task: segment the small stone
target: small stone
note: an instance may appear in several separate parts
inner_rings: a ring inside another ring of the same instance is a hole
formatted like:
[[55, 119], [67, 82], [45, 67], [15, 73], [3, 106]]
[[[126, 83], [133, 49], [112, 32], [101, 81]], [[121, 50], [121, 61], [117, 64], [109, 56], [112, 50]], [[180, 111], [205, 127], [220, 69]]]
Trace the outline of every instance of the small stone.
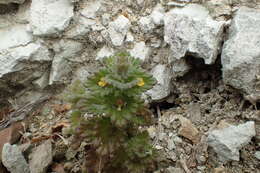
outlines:
[[129, 19], [122, 15], [121, 15], [114, 21], [109, 23], [108, 34], [113, 45], [116, 46], [121, 46], [123, 43], [126, 35], [129, 29], [131, 24], [130, 23]]
[[164, 13], [163, 13], [159, 11], [155, 10], [151, 13], [150, 17], [151, 16], [152, 21], [155, 25], [160, 26], [164, 24]]
[[126, 40], [124, 40], [128, 43], [132, 43], [134, 40], [134, 38], [132, 34], [130, 33], [132, 32], [128, 32], [126, 36]]
[[190, 140], [195, 144], [197, 144], [200, 140], [200, 134], [196, 127], [194, 126], [190, 120], [183, 117], [178, 118], [180, 119], [181, 123], [181, 128], [180, 128], [178, 133], [179, 135], [184, 137]]
[[96, 15], [100, 8], [101, 8], [101, 4], [102, 5], [100, 0], [93, 0], [95, 1], [91, 0], [93, 1], [88, 1], [85, 5], [85, 6], [81, 12], [80, 12], [83, 16], [87, 18], [94, 19], [96, 18]]
[[11, 145], [8, 143], [6, 143], [3, 148], [2, 155], [2, 162], [5, 167], [12, 173], [30, 173], [29, 165], [27, 163], [22, 153], [16, 145]]
[[139, 26], [142, 31], [142, 32], [147, 33], [151, 32], [155, 27], [154, 23], [153, 22], [151, 17], [149, 16], [145, 16], [147, 17], [141, 17], [139, 21]]
[[46, 141], [40, 145], [33, 151], [32, 152], [29, 157], [30, 157], [30, 161], [29, 161], [31, 173], [42, 173], [46, 172], [48, 167], [52, 162], [53, 158], [52, 153], [52, 145], [51, 140], [48, 140]]
[[254, 155], [259, 161], [260, 159], [260, 151], [256, 151]]
[[131, 50], [130, 51], [130, 55], [136, 58], [138, 58], [142, 60], [143, 61], [147, 60], [147, 58], [148, 60], [151, 52], [151, 49], [147, 46], [146, 46], [145, 42], [139, 42], [135, 44], [133, 49]]
[[209, 146], [211, 146], [217, 154], [220, 161], [224, 163], [231, 160], [238, 161], [239, 161], [240, 156], [239, 151], [242, 147], [249, 143], [252, 137], [256, 135], [255, 127], [255, 123], [253, 121], [249, 121], [249, 122], [235, 126], [232, 125], [226, 128], [222, 129], [212, 130], [214, 131], [209, 132], [208, 139], [207, 139]]
[[113, 49], [106, 46], [102, 47], [98, 52], [96, 58], [96, 60], [100, 60], [104, 58], [104, 57], [108, 57], [113, 55], [114, 54], [114, 50]]
[[217, 167], [219, 168], [215, 168], [213, 171], [213, 173], [228, 173], [225, 167]]
[[147, 129], [147, 130], [149, 134], [149, 135], [152, 139], [155, 138], [156, 134], [156, 128], [153, 126], [152, 126]]

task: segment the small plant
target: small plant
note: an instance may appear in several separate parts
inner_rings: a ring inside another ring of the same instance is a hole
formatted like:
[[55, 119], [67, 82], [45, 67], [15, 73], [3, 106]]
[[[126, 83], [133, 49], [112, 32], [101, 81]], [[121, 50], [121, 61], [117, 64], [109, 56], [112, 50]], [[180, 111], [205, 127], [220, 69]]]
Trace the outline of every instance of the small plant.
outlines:
[[[80, 141], [84, 140], [88, 143], [85, 167], [85, 172], [90, 173], [98, 172], [113, 173], [121, 172], [128, 173], [144, 173], [153, 167], [155, 152], [150, 143], [150, 139], [148, 133], [143, 127], [151, 122], [151, 113], [144, 105], [141, 95], [155, 84], [155, 79], [150, 75], [140, 68], [140, 60], [130, 57], [128, 53], [118, 53], [114, 56], [104, 59], [104, 67], [92, 76], [84, 83], [76, 82], [71, 89], [72, 92], [69, 96], [69, 100], [72, 104], [72, 115], [71, 119], [76, 141]], [[84, 115], [92, 113], [93, 117], [84, 118]]]

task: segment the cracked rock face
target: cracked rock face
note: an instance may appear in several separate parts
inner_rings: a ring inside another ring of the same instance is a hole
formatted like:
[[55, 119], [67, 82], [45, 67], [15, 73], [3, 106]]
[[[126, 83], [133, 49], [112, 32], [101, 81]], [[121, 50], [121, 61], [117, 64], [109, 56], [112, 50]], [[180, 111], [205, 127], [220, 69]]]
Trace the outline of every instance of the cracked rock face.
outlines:
[[33, 34], [33, 35], [40, 36], [56, 36], [60, 34], [69, 24], [74, 14], [73, 9], [74, 8], [72, 3], [68, 0], [54, 0], [56, 1], [50, 0], [32, 0], [31, 7], [30, 23]]
[[177, 8], [172, 10], [166, 14], [164, 19], [165, 31], [164, 39], [171, 47], [173, 54], [174, 58], [180, 59], [186, 56], [187, 54], [195, 57], [204, 59], [205, 64], [214, 64], [220, 49], [222, 38], [224, 23], [213, 20], [209, 15], [207, 9], [200, 5], [190, 4], [183, 8]]
[[224, 44], [221, 59], [223, 67], [222, 69], [223, 73], [223, 78], [225, 83], [243, 91], [244, 93], [248, 94], [255, 93], [260, 91], [260, 78], [259, 80], [260, 72], [260, 14], [260, 10], [257, 10], [245, 7], [241, 7], [237, 12], [231, 23], [230, 32], [228, 40]]

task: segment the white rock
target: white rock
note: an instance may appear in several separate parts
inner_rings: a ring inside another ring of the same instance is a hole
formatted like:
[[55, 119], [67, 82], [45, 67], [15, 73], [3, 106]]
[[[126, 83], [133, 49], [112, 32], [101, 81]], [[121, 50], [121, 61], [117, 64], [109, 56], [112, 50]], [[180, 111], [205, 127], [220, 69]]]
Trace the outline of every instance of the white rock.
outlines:
[[204, 6], [194, 4], [190, 4], [183, 8], [176, 8], [167, 13], [164, 18], [165, 32], [164, 38], [166, 43], [170, 44], [174, 58], [180, 59], [187, 54], [191, 54], [195, 57], [204, 59], [205, 64], [213, 64], [217, 58], [221, 45], [223, 38], [223, 34], [224, 22], [219, 22], [212, 19], [209, 14], [208, 10]]
[[74, 14], [73, 9], [73, 4], [68, 0], [32, 0], [31, 6], [30, 23], [33, 34], [39, 36], [57, 36], [69, 26], [70, 21], [72, 18]]
[[152, 74], [157, 81], [157, 84], [151, 89], [146, 92], [146, 94], [150, 96], [153, 101], [158, 101], [163, 99], [170, 95], [171, 91], [171, 74], [170, 69], [167, 68], [167, 65], [158, 64], [157, 67], [156, 65], [152, 71]]
[[87, 18], [94, 19], [96, 18], [96, 14], [101, 7], [102, 4], [100, 0], [91, 0], [93, 1], [89, 1], [83, 6], [85, 6], [81, 12], [80, 12], [83, 16]]
[[137, 42], [139, 43], [135, 43], [134, 47], [131, 51], [130, 49], [130, 55], [136, 58], [138, 58], [142, 60], [143, 61], [147, 60], [147, 58], [148, 60], [151, 52], [151, 50], [147, 45], [146, 47], [145, 42]]
[[159, 26], [164, 24], [164, 16], [165, 12], [163, 6], [160, 4], [158, 4], [154, 9], [150, 16], [151, 16], [151, 18], [154, 24]]
[[255, 124], [253, 121], [249, 121], [249, 122], [235, 126], [230, 126], [226, 128], [222, 129], [214, 130], [210, 132], [209, 133], [207, 141], [208, 141], [209, 146], [211, 146], [217, 154], [220, 161], [225, 163], [226, 162], [232, 160], [239, 161], [239, 150], [244, 146], [250, 142], [251, 138], [255, 136], [256, 134], [255, 128]]
[[130, 27], [130, 23], [129, 19], [122, 15], [121, 15], [114, 21], [109, 23], [108, 33], [111, 41], [114, 46], [121, 46], [123, 43], [126, 35]]
[[24, 3], [25, 0], [0, 0], [0, 4], [4, 4], [15, 3], [20, 4]]
[[73, 57], [74, 59], [83, 48], [83, 44], [75, 41], [67, 40], [60, 40], [59, 42], [54, 45], [54, 49], [55, 53], [54, 60], [53, 59], [50, 75], [50, 79], [49, 83], [50, 85], [55, 84], [61, 84], [66, 83], [69, 77], [69, 75], [72, 71], [71, 66], [70, 68], [69, 62], [73, 62]]
[[103, 59], [104, 57], [108, 57], [113, 55], [114, 54], [114, 50], [113, 49], [106, 46], [102, 47], [104, 48], [101, 48], [97, 54], [96, 59], [97, 60]]
[[246, 94], [259, 94], [260, 88], [259, 83], [257, 86], [257, 81], [259, 81], [256, 76], [260, 76], [260, 31], [260, 10], [245, 7], [241, 7], [236, 13], [232, 21], [231, 26], [229, 30], [229, 38], [224, 44], [221, 57], [222, 69], [222, 73], [225, 84], [230, 85], [235, 88], [240, 90]]
[[153, 32], [152, 31], [155, 27], [155, 26], [151, 17], [149, 16], [144, 16], [146, 17], [141, 17], [139, 21], [138, 22], [139, 26], [142, 31], [142, 32], [147, 33]]
[[10, 145], [9, 143], [5, 143], [7, 144], [4, 144], [2, 152], [2, 162], [5, 167], [12, 173], [30, 173], [29, 165], [27, 163], [22, 153], [16, 145]]
[[128, 32], [126, 36], [126, 40], [124, 40], [128, 43], [132, 43], [134, 40], [134, 38], [132, 34], [130, 33], [132, 32]]

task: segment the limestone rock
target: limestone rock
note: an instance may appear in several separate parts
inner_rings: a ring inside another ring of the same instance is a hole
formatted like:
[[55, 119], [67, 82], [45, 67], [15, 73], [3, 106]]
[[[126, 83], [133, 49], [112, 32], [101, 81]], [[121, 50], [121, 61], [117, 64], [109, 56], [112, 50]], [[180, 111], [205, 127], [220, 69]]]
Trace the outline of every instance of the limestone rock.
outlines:
[[229, 36], [228, 40], [224, 44], [224, 45], [221, 57], [223, 77], [225, 84], [230, 85], [238, 89], [247, 94], [254, 94], [260, 91], [260, 82], [258, 78], [260, 74], [260, 19], [260, 10], [251, 9], [246, 7], [241, 7], [237, 12], [234, 17], [231, 24]]
[[57, 36], [69, 26], [70, 21], [72, 18], [74, 14], [73, 9], [73, 4], [68, 0], [54, 0], [56, 1], [50, 0], [32, 0], [31, 6], [30, 23], [33, 34], [39, 36]]
[[222, 16], [230, 16], [232, 11], [232, 9], [230, 5], [231, 5], [229, 0], [210, 0], [212, 1], [207, 1], [205, 5], [206, 5], [206, 6], [209, 10], [211, 14], [214, 18], [218, 18]]
[[176, 8], [167, 13], [166, 14], [164, 19], [165, 31], [164, 39], [171, 47], [173, 54], [174, 58], [180, 59], [187, 55], [191, 55], [195, 57], [204, 59], [205, 64], [214, 64], [220, 49], [223, 34], [224, 22], [214, 21], [209, 15], [207, 9], [200, 5], [193, 4], [189, 4], [183, 8]]
[[141, 17], [138, 23], [139, 23], [139, 26], [142, 32], [147, 33], [153, 32], [152, 31], [155, 27], [155, 26], [151, 17], [149, 16], [144, 16], [146, 17]]
[[209, 146], [211, 146], [217, 154], [220, 161], [224, 163], [231, 160], [239, 161], [239, 150], [244, 146], [250, 142], [251, 138], [255, 136], [256, 134], [255, 128], [255, 124], [253, 121], [249, 121], [249, 122], [235, 126], [233, 126], [233, 125], [223, 129], [219, 129], [209, 132], [208, 139], [207, 139]]
[[108, 57], [113, 55], [114, 54], [114, 50], [113, 49], [106, 46], [104, 46], [104, 47], [100, 49], [98, 53], [97, 52], [96, 60], [99, 60], [105, 57]]
[[85, 5], [85, 6], [81, 12], [80, 12], [83, 16], [87, 18], [94, 19], [96, 18], [96, 14], [101, 7], [101, 5], [102, 5], [100, 0], [91, 0], [93, 1], [88, 1]]
[[72, 69], [70, 65], [70, 62], [73, 61], [73, 60], [83, 48], [83, 47], [82, 43], [70, 40], [61, 40], [55, 44], [54, 47], [55, 54], [51, 69], [50, 75], [50, 79], [49, 83], [50, 85], [55, 84], [63, 84], [67, 82], [68, 80], [69, 75], [72, 71]]
[[0, 0], [0, 4], [4, 4], [15, 3], [20, 4], [24, 3], [25, 0]]
[[130, 55], [136, 58], [138, 58], [142, 60], [143, 61], [147, 60], [147, 58], [148, 60], [151, 53], [151, 49], [147, 46], [146, 47], [145, 42], [137, 42], [139, 43], [135, 43], [134, 47], [131, 51], [130, 49]]
[[31, 173], [44, 173], [46, 172], [48, 167], [52, 162], [53, 157], [52, 156], [52, 145], [51, 140], [47, 140], [36, 148], [30, 155], [30, 163], [29, 161]]
[[163, 99], [170, 95], [171, 91], [171, 74], [170, 69], [167, 68], [167, 65], [159, 64], [155, 66], [152, 71], [152, 74], [157, 81], [157, 84], [151, 89], [146, 92], [146, 94], [150, 96], [153, 101], [158, 101]]
[[123, 43], [127, 33], [130, 27], [130, 23], [129, 19], [122, 15], [121, 15], [114, 21], [109, 23], [109, 26], [108, 31], [109, 37], [111, 41], [114, 46], [121, 46]]
[[30, 173], [29, 165], [27, 163], [25, 159], [22, 154], [22, 153], [16, 145], [11, 145], [8, 143], [6, 143], [3, 148], [2, 155], [2, 159], [3, 165], [7, 168], [9, 172], [14, 173]]
[[154, 9], [150, 16], [152, 20], [155, 25], [160, 26], [164, 24], [164, 16], [165, 12], [163, 7], [159, 4], [154, 8]]

